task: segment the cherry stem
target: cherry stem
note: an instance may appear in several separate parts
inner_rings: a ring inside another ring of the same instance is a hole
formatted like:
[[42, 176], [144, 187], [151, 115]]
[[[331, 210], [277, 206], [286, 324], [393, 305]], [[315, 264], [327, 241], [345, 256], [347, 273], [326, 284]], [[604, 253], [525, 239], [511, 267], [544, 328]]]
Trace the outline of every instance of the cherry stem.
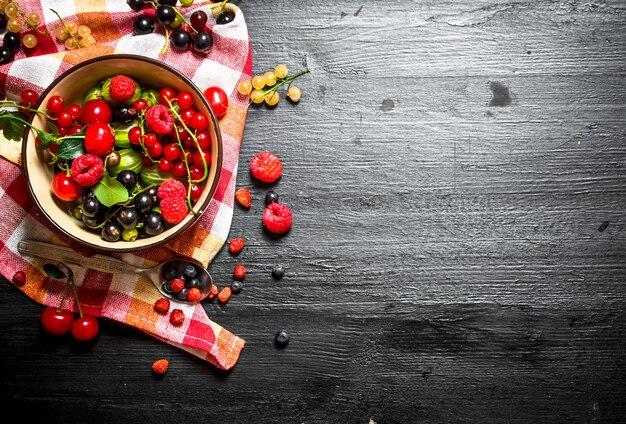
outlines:
[[83, 315], [82, 308], [81, 308], [77, 290], [75, 282], [73, 276], [73, 271], [63, 263], [62, 262], [58, 264], [61, 266], [66, 270], [68, 275], [67, 280], [71, 283], [73, 290], [77, 307], [80, 316], [82, 319]]
[[64, 288], [61, 301], [60, 302], [59, 306], [57, 309], [57, 311], [61, 311], [66, 297], [68, 285], [69, 285], [69, 278], [66, 278], [65, 285], [64, 283]]

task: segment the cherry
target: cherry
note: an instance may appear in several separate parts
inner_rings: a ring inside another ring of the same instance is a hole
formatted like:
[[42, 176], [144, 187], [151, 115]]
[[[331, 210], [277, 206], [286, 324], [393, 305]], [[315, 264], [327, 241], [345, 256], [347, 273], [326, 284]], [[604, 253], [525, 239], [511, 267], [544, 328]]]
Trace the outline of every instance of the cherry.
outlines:
[[221, 117], [227, 112], [228, 108], [228, 96], [222, 88], [215, 86], [210, 86], [203, 93], [205, 97], [208, 101], [210, 105], [212, 110], [217, 117]]
[[30, 89], [26, 89], [21, 92], [21, 97], [20, 95], [21, 100], [26, 106], [31, 107], [36, 103], [39, 97], [37, 93], [34, 90]]
[[112, 118], [112, 112], [111, 108], [108, 103], [103, 100], [99, 99], [92, 99], [87, 102], [83, 105], [82, 118], [83, 126], [92, 123], [103, 123], [107, 124], [111, 122]]
[[76, 200], [81, 197], [85, 188], [76, 182], [64, 172], [59, 172], [53, 177], [52, 184], [52, 190], [56, 197], [64, 201], [72, 201]]
[[178, 95], [177, 102], [178, 105], [182, 110], [190, 108], [193, 104], [193, 97], [191, 93], [185, 91], [181, 91]]
[[88, 125], [85, 135], [84, 146], [86, 151], [97, 156], [103, 156], [109, 153], [113, 149], [115, 142], [114, 130], [106, 123], [95, 122]]
[[181, 151], [178, 145], [174, 144], [168, 144], [164, 147], [163, 154], [164, 158], [168, 159], [170, 161], [176, 160], [179, 156]]
[[199, 112], [198, 112], [196, 113], [195, 113], [189, 125], [194, 129], [199, 130], [205, 129], [208, 125], [208, 121], [207, 117], [203, 114]]
[[71, 127], [74, 123], [74, 119], [69, 112], [65, 111], [59, 113], [57, 118], [57, 122], [61, 127], [66, 128]]
[[97, 320], [92, 316], [86, 315], [75, 320], [71, 327], [71, 332], [73, 337], [77, 340], [82, 341], [86, 341], [94, 339], [98, 335], [99, 329], [99, 325]]
[[55, 307], [49, 307], [44, 310], [41, 316], [41, 323], [45, 331], [54, 335], [62, 335], [68, 333], [71, 329], [74, 322], [74, 314], [68, 310], [53, 308]]
[[53, 113], [57, 113], [62, 112], [65, 108], [65, 103], [63, 99], [59, 96], [53, 96], [48, 100], [47, 107], [48, 112]]
[[168, 104], [167, 100], [172, 101], [176, 98], [176, 91], [173, 89], [169, 87], [165, 87], [160, 90], [159, 95], [159, 103], [167, 106]]

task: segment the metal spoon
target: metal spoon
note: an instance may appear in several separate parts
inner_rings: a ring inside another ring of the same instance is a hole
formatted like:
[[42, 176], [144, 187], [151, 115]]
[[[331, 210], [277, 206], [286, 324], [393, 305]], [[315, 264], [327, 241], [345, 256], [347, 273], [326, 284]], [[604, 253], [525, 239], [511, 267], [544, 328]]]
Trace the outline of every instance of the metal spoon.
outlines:
[[191, 303], [195, 303], [179, 297], [172, 291], [167, 289], [165, 271], [173, 268], [178, 276], [182, 273], [186, 265], [191, 264], [196, 268], [197, 273], [196, 277], [199, 281], [198, 289], [201, 293], [201, 300], [208, 296], [213, 285], [211, 276], [205, 268], [198, 263], [185, 259], [175, 259], [169, 260], [155, 267], [144, 269], [135, 267], [123, 261], [103, 255], [97, 254], [90, 257], [86, 257], [68, 247], [29, 240], [23, 240], [18, 243], [18, 250], [22, 255], [60, 261], [69, 264], [73, 264], [100, 271], [111, 273], [138, 274], [150, 279], [164, 296], [173, 300]]

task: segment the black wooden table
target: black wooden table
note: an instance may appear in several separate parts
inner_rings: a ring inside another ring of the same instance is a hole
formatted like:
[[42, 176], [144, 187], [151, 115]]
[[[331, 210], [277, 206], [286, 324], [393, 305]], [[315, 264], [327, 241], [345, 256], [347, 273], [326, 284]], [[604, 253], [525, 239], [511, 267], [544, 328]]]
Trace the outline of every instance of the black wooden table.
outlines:
[[[248, 267], [245, 290], [225, 306], [207, 302], [205, 306], [212, 319], [248, 340], [239, 363], [231, 373], [221, 373], [196, 358], [127, 327], [104, 321], [98, 342], [88, 350], [44, 335], [38, 323], [41, 308], [5, 282], [0, 285], [0, 400], [8, 411], [42, 422], [63, 422], [368, 423], [488, 422], [500, 423], [615, 422], [626, 417], [626, 5], [621, 1], [423, 1], [246, 1], [242, 2], [252, 39], [257, 73], [284, 62], [294, 71], [308, 66], [313, 74], [298, 81], [304, 93], [299, 106], [283, 102], [275, 109], [253, 108], [248, 117], [238, 177], [241, 186], [252, 186], [246, 163], [259, 151], [270, 149], [282, 158], [286, 172], [275, 189], [296, 214], [293, 231], [280, 241], [267, 238], [261, 231], [261, 186], [251, 189], [257, 204], [249, 211], [236, 208], [230, 235], [247, 238], [249, 248], [237, 259]], [[210, 268], [217, 281], [228, 281], [235, 259], [223, 251]], [[171, 369], [162, 381], [151, 376], [150, 364], [160, 356], [170, 358]], [[275, 349], [272, 338], [280, 327], [293, 335], [286, 350]], [[288, 272], [282, 281], [274, 281], [269, 273], [275, 263], [285, 263]]]

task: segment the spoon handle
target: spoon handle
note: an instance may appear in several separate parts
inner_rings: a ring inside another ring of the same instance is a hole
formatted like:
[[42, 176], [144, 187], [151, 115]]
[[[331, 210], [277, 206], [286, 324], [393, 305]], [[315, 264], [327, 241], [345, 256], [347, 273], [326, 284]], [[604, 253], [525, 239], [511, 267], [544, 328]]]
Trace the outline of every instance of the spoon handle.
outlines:
[[23, 240], [18, 243], [18, 250], [22, 255], [42, 258], [70, 263], [79, 265], [83, 267], [110, 273], [126, 273], [131, 274], [139, 272], [139, 269], [130, 265], [123, 261], [106, 256], [97, 254], [90, 257], [86, 257], [70, 248], [65, 246], [50, 244], [42, 242], [27, 240]]

